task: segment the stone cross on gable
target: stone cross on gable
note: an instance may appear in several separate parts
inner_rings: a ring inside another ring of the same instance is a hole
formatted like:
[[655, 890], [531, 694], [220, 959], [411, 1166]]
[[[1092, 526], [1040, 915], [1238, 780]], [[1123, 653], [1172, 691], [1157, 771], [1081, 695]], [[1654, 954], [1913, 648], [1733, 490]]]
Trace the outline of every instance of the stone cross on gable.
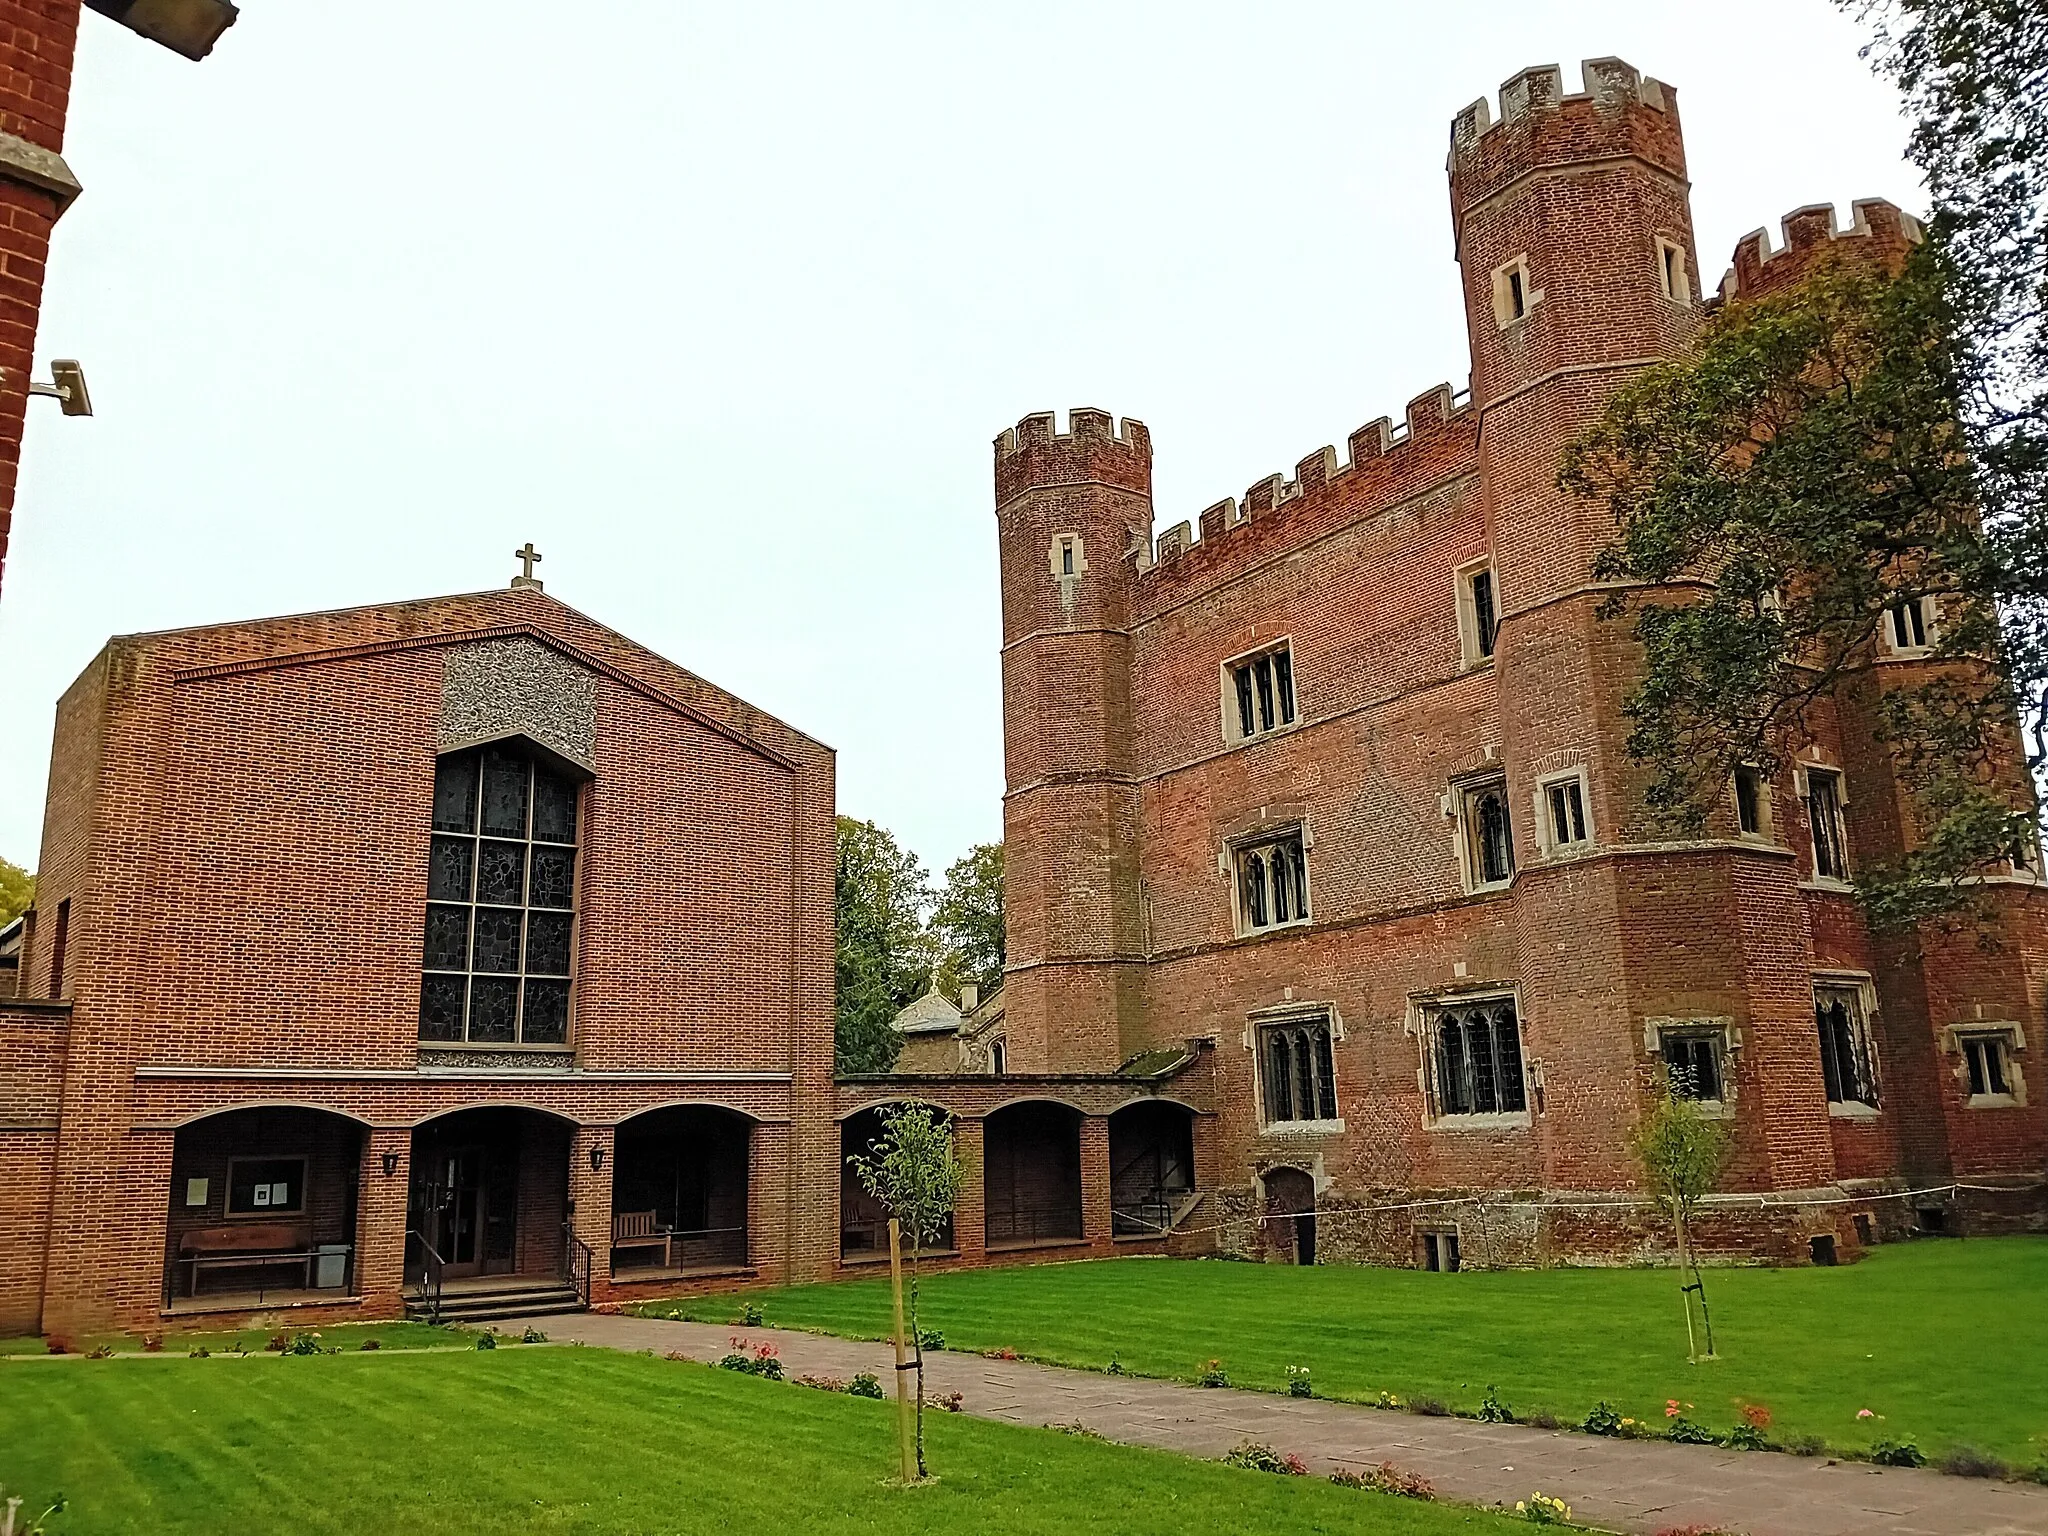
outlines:
[[543, 558], [529, 540], [513, 554], [522, 563], [522, 573], [511, 581], [510, 587], [542, 589], [542, 582], [533, 576], [533, 566]]

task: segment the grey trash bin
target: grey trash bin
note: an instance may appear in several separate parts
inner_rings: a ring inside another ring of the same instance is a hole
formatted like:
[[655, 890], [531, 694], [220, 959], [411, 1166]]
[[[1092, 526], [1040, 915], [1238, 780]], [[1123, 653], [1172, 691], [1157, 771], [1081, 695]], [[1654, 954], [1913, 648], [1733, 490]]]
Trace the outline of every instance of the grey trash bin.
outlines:
[[314, 1287], [320, 1289], [339, 1289], [344, 1283], [349, 1244], [321, 1244], [316, 1246], [314, 1265]]

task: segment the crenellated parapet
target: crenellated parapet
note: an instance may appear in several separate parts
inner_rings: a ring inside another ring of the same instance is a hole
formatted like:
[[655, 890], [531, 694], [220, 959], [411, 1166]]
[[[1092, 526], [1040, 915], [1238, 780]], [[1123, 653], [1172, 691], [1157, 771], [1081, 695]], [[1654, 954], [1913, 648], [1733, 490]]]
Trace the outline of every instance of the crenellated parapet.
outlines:
[[1498, 117], [1483, 96], [1460, 112], [1453, 119], [1449, 162], [1455, 218], [1529, 171], [1626, 155], [1648, 161], [1682, 179], [1686, 170], [1675, 96], [1670, 87], [1614, 57], [1583, 61], [1581, 91], [1566, 95], [1556, 64], [1525, 69], [1501, 85]]
[[1796, 284], [1826, 252], [1841, 258], [1896, 266], [1923, 237], [1921, 222], [1886, 199], [1874, 198], [1852, 202], [1852, 222], [1846, 230], [1838, 227], [1833, 204], [1809, 205], [1786, 214], [1780, 222], [1782, 245], [1774, 249], [1767, 229], [1759, 228], [1737, 241], [1732, 264], [1719, 287], [1722, 299], [1753, 298]]
[[1334, 447], [1325, 445], [1298, 462], [1292, 477], [1277, 472], [1249, 486], [1241, 498], [1227, 497], [1206, 508], [1194, 522], [1183, 521], [1163, 531], [1155, 541], [1152, 564], [1143, 575], [1148, 586], [1170, 584], [1244, 560], [1258, 558], [1319, 531], [1317, 513], [1339, 507], [1345, 519], [1371, 514], [1448, 473], [1468, 466], [1476, 423], [1468, 392], [1454, 392], [1449, 384], [1439, 384], [1410, 401], [1398, 426], [1384, 416], [1359, 428], [1347, 440], [1348, 457], [1340, 460]]
[[1077, 406], [1068, 412], [1068, 431], [1059, 433], [1054, 412], [1032, 413], [999, 434], [993, 442], [997, 507], [1023, 491], [1050, 486], [1097, 483], [1150, 495], [1152, 445], [1144, 422], [1126, 416], [1119, 425], [1111, 412]]

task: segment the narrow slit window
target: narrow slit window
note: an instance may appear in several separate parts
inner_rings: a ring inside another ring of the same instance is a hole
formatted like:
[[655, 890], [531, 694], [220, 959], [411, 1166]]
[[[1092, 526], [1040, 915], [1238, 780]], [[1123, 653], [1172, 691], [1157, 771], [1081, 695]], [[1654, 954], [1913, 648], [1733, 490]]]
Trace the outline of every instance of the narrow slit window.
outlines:
[[1493, 657], [1496, 642], [1497, 622], [1493, 574], [1489, 568], [1474, 572], [1470, 580], [1475, 637], [1479, 656], [1487, 658]]
[[1527, 303], [1524, 272], [1520, 267], [1510, 268], [1507, 275], [1509, 315], [1511, 319], [1520, 319], [1527, 314]]

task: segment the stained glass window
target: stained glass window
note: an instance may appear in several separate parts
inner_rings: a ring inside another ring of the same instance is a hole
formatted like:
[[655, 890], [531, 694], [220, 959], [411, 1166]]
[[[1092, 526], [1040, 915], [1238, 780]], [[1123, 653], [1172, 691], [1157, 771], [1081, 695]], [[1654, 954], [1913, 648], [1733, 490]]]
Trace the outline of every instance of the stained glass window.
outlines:
[[563, 1044], [568, 1040], [573, 946], [579, 785], [513, 744], [500, 744], [442, 757], [436, 764], [420, 1012], [421, 1040], [481, 1044]]

